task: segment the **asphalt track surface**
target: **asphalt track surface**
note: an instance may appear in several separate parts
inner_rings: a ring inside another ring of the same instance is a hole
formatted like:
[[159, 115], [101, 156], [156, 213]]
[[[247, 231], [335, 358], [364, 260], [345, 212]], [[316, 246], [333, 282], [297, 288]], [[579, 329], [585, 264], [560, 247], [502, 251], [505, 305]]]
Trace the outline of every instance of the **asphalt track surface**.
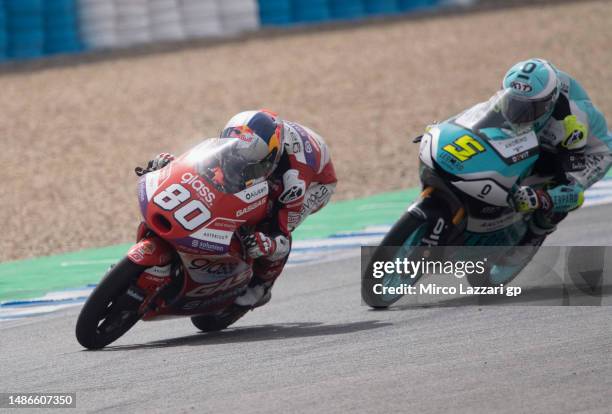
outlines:
[[[73, 334], [78, 308], [34, 319], [0, 323], [0, 392], [77, 392], [77, 408], [66, 412], [201, 412], [205, 413], [278, 412], [439, 412], [536, 413], [610, 412], [612, 405], [612, 308], [567, 306], [490, 306], [396, 307], [386, 311], [374, 311], [360, 304], [358, 258], [288, 270], [275, 286], [272, 303], [245, 316], [235, 327], [216, 334], [199, 334], [187, 318], [140, 324], [103, 351], [83, 351]], [[554, 244], [612, 244], [609, 205], [580, 210], [567, 220], [551, 240]]]

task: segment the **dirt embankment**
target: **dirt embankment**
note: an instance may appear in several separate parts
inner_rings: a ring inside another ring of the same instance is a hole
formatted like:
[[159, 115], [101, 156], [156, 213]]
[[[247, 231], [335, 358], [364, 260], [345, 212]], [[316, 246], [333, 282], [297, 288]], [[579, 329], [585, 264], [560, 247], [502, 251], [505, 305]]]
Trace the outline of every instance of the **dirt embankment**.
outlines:
[[547, 58], [577, 77], [603, 112], [612, 116], [612, 55], [611, 4], [607, 2], [582, 2], [554, 6], [493, 10], [475, 14], [393, 22], [387, 25], [366, 25], [338, 30], [295, 34], [145, 56], [0, 76], [1, 104], [0, 118], [1, 216], [5, 231], [0, 241], [0, 261], [128, 241], [133, 238], [137, 216], [134, 167], [160, 151], [182, 152], [197, 142], [199, 137], [214, 135], [232, 114], [243, 109], [265, 107], [279, 111], [282, 116], [305, 124], [320, 132], [330, 145], [340, 181], [337, 200], [416, 185], [416, 148], [410, 141], [429, 122], [442, 119], [488, 97], [497, 88], [506, 69], [516, 61], [536, 55]]

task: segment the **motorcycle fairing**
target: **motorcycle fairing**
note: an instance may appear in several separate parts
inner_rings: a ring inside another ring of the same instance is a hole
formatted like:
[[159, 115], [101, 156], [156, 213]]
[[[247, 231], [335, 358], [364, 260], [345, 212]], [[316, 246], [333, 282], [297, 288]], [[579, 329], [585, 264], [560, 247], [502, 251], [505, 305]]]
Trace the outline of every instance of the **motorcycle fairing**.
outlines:
[[[193, 180], [197, 175], [192, 165], [181, 163], [179, 158], [175, 163], [172, 177], [179, 177], [179, 180], [169, 179], [159, 172], [150, 173], [141, 178], [139, 189], [139, 198], [144, 219], [148, 227], [168, 241], [179, 251], [190, 253], [213, 254], [221, 254], [229, 252], [235, 231], [242, 226], [257, 223], [267, 213], [267, 198], [269, 190], [266, 182], [258, 183], [234, 194], [223, 193], [201, 179]], [[164, 193], [185, 200], [177, 205], [169, 204], [170, 208], [166, 209], [158, 204], [164, 204]], [[195, 206], [189, 214], [177, 216], [183, 208], [192, 204]], [[185, 228], [185, 223], [191, 224], [197, 219], [202, 222], [191, 228]]]
[[157, 266], [162, 267], [167, 265], [172, 260], [174, 249], [165, 241], [159, 237], [154, 235], [140, 240], [130, 248], [127, 254], [128, 258], [134, 263], [142, 266], [151, 267]]
[[[508, 138], [493, 140], [481, 131], [477, 133], [452, 122], [447, 122], [433, 126], [425, 135], [421, 141], [421, 147], [428, 144], [430, 148], [420, 151], [425, 158], [428, 154], [446, 172], [462, 179], [472, 179], [476, 176], [488, 176], [495, 180], [503, 187], [508, 188], [527, 173], [536, 161], [538, 154], [538, 141], [534, 133], [530, 132], [518, 137], [507, 136], [502, 129], [487, 128], [486, 132], [492, 136], [494, 132], [503, 133]], [[466, 159], [459, 159], [453, 154], [452, 150], [466, 153]], [[514, 156], [509, 153], [514, 150], [518, 151]], [[460, 141], [467, 137], [467, 144]], [[471, 152], [467, 151], [459, 145], [466, 147]]]
[[142, 319], [146, 320], [166, 315], [185, 315], [210, 313], [225, 307], [245, 290], [252, 276], [252, 260], [245, 256], [241, 241], [236, 235], [243, 226], [252, 226], [260, 222], [267, 213], [269, 188], [267, 181], [247, 183], [241, 187], [225, 187], [220, 167], [217, 150], [231, 149], [231, 143], [214, 140], [198, 146], [160, 170], [146, 174], [140, 180], [138, 189], [140, 206], [145, 223], [138, 232], [141, 238], [150, 231], [153, 238], [161, 240], [166, 243], [170, 252], [176, 251], [181, 261], [173, 261], [171, 272], [158, 268], [146, 269], [139, 280], [139, 286], [153, 296], [156, 290], [163, 288], [164, 294], [155, 300], [156, 305], [147, 311]]
[[421, 178], [424, 186], [430, 185], [427, 180], [423, 181], [423, 171], [428, 171], [429, 182], [434, 175], [440, 177], [436, 189], [443, 183], [460, 199], [467, 211], [466, 237], [475, 240], [486, 235], [497, 244], [502, 242], [509, 244], [513, 240], [517, 241], [526, 230], [525, 217], [515, 212], [509, 202], [511, 191], [531, 174], [535, 163], [539, 157], [539, 142], [534, 132], [530, 130], [516, 130], [511, 128], [498, 109], [496, 96], [487, 102], [476, 105], [459, 115], [439, 124], [430, 126], [420, 142]]

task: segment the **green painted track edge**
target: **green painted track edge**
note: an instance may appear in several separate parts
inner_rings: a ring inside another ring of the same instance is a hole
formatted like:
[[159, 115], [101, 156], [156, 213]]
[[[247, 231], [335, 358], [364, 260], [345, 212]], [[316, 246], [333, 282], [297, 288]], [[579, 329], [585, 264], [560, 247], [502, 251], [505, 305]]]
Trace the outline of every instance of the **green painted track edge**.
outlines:
[[[0, 301], [26, 299], [40, 297], [49, 292], [79, 287], [98, 282], [106, 270], [126, 253], [132, 243], [127, 243], [107, 247], [90, 249], [62, 254], [9, 262], [0, 264]], [[308, 218], [294, 233], [294, 240], [303, 240], [325, 238], [338, 233], [359, 231], [371, 226], [390, 224], [399, 218], [405, 209], [418, 194], [418, 188], [384, 193], [358, 199], [333, 202], [317, 213]], [[135, 232], [138, 220], [134, 219], [134, 230]]]

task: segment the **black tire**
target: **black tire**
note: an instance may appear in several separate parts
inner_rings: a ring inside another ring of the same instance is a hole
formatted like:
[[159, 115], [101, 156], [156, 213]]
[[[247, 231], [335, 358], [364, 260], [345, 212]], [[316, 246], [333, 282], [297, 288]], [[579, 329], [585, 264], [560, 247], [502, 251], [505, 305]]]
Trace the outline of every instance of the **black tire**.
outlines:
[[[409, 237], [423, 225], [427, 224], [425, 220], [414, 216], [410, 212], [406, 212], [386, 235], [379, 246], [375, 251], [364, 271], [369, 275], [373, 274], [373, 268], [374, 262], [394, 260], [400, 248]], [[383, 309], [388, 307], [400, 299], [404, 295], [397, 295], [391, 298], [378, 295], [374, 293], [374, 285], [382, 282], [384, 285], [386, 276], [381, 279], [375, 279], [371, 277], [364, 277], [362, 274], [362, 299], [371, 307], [377, 309]], [[417, 282], [419, 278], [414, 278], [413, 283]], [[390, 247], [396, 247], [394, 250]]]
[[542, 243], [541, 241], [540, 244], [536, 246], [517, 246], [525, 250], [524, 258], [517, 264], [504, 266], [508, 268], [508, 275], [504, 279], [503, 283], [495, 282], [491, 279], [491, 272], [495, 266], [498, 266], [498, 263], [491, 266], [486, 273], [481, 275], [473, 273], [466, 276], [469, 284], [473, 287], [496, 287], [500, 285], [506, 286], [515, 279], [530, 262], [537, 252]]
[[229, 306], [231, 307], [220, 314], [212, 314], [195, 316], [191, 318], [191, 320], [194, 326], [203, 332], [214, 332], [223, 330], [234, 323], [247, 313], [251, 309], [247, 307]]
[[127, 257], [111, 268], [89, 297], [80, 312], [76, 325], [76, 338], [83, 347], [90, 349], [99, 349], [115, 341], [131, 328], [140, 318], [138, 311], [139, 302], [126, 293], [132, 282], [138, 278], [145, 268], [132, 262]]

